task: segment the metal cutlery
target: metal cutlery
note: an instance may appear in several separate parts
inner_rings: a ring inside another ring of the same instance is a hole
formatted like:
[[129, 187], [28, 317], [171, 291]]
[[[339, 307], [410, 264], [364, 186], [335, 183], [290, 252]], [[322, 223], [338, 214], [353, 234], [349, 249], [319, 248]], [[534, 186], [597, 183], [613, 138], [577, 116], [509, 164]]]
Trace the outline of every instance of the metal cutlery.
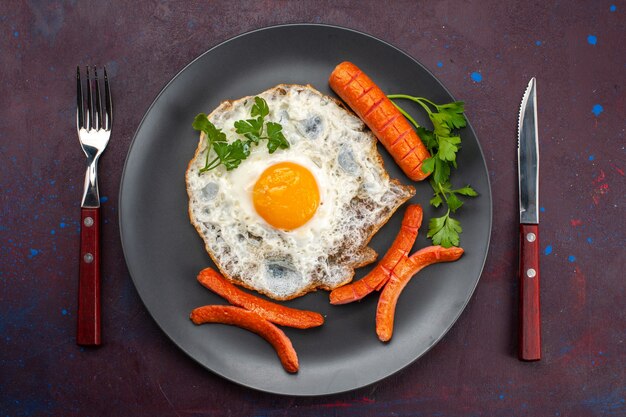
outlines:
[[104, 108], [100, 91], [100, 82], [95, 65], [93, 71], [93, 77], [90, 77], [89, 67], [86, 68], [86, 98], [83, 93], [79, 67], [77, 67], [77, 108], [76, 119], [78, 136], [83, 151], [87, 158], [87, 166], [81, 208], [81, 227], [78, 311], [77, 344], [88, 346], [96, 346], [101, 344], [100, 266], [100, 200], [98, 188], [97, 167], [98, 160], [105, 149], [109, 141], [112, 123], [112, 101], [106, 68], [103, 69], [104, 87]]
[[541, 358], [540, 282], [539, 257], [539, 146], [538, 137], [537, 110], [536, 80], [534, 76], [530, 81], [526, 90], [521, 104], [518, 122], [518, 169], [519, 185], [520, 233], [519, 276], [520, 300], [520, 320], [519, 359], [527, 361], [535, 361]]

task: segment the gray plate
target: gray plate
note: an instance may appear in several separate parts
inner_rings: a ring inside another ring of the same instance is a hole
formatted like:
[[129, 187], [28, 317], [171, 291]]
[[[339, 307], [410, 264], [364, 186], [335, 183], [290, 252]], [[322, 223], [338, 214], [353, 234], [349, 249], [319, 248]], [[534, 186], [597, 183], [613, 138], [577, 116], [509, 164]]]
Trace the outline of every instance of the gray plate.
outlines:
[[[301, 368], [297, 375], [286, 374], [270, 345], [256, 335], [234, 327], [219, 325], [194, 326], [188, 319], [189, 312], [198, 305], [226, 303], [198, 284], [195, 277], [202, 268], [213, 265], [188, 217], [184, 173], [197, 145], [198, 135], [190, 126], [195, 115], [215, 108], [221, 101], [254, 94], [281, 83], [311, 84], [323, 93], [334, 95], [326, 82], [334, 66], [345, 60], [352, 61], [370, 75], [385, 92], [421, 95], [440, 103], [452, 101], [453, 97], [435, 77], [414, 59], [389, 44], [365, 34], [342, 28], [323, 25], [298, 24], [266, 28], [238, 36], [207, 51], [177, 74], [158, 96], [145, 115], [135, 135], [125, 164], [120, 194], [120, 230], [126, 262], [139, 295], [156, 322], [175, 344], [204, 367], [234, 382], [263, 391], [294, 395], [323, 395], [355, 389], [378, 381], [409, 365], [436, 344], [451, 327], [464, 309], [478, 282], [488, 251], [491, 226], [491, 195], [485, 161], [473, 129], [469, 127], [462, 131], [463, 148], [458, 157], [459, 168], [452, 178], [459, 186], [469, 183], [482, 194], [467, 204], [458, 215], [464, 228], [461, 242], [467, 252], [458, 262], [431, 266], [418, 274], [406, 288], [398, 303], [393, 339], [387, 345], [378, 341], [375, 331], [375, 313], [378, 294], [373, 294], [359, 303], [332, 307], [324, 290], [284, 304], [321, 312], [327, 320], [321, 328], [306, 330], [284, 329], [298, 353]], [[372, 240], [372, 246], [381, 256], [390, 245], [399, 229], [404, 207], [400, 209]], [[418, 182], [415, 201], [425, 208], [425, 221], [415, 247], [430, 245], [426, 238], [427, 220], [436, 214], [428, 204], [431, 194], [429, 184]], [[379, 148], [391, 176], [410, 184], [383, 148]], [[418, 121], [425, 122], [425, 116], [413, 108]], [[357, 278], [363, 276], [370, 268], [357, 270]]]

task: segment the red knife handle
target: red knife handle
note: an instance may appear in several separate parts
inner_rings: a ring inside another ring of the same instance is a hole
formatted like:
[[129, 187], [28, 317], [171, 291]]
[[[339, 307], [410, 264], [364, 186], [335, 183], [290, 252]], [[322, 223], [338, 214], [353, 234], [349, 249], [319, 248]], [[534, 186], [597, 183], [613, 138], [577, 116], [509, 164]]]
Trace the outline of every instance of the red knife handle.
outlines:
[[539, 257], [539, 232], [537, 224], [520, 224], [520, 259], [519, 282], [520, 293], [519, 314], [520, 318], [519, 349], [519, 359], [526, 361], [536, 361], [541, 359], [541, 331], [540, 308], [540, 280]]
[[101, 313], [100, 290], [100, 208], [81, 208], [81, 229], [80, 252], [79, 285], [78, 310], [77, 344], [85, 346], [96, 346], [101, 344]]

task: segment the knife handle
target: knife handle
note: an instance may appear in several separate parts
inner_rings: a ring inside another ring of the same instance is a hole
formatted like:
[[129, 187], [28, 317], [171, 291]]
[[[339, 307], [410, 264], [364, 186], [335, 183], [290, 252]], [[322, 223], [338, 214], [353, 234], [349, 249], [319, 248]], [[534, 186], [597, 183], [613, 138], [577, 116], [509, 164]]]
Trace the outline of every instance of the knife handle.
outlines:
[[520, 224], [520, 255], [519, 286], [520, 290], [519, 311], [520, 320], [519, 347], [519, 359], [526, 361], [536, 361], [541, 359], [541, 331], [540, 308], [540, 280], [539, 257], [539, 230], [537, 224]]
[[100, 207], [95, 208], [81, 208], [80, 260], [79, 279], [77, 344], [85, 346], [97, 346], [101, 344], [101, 313], [100, 290]]

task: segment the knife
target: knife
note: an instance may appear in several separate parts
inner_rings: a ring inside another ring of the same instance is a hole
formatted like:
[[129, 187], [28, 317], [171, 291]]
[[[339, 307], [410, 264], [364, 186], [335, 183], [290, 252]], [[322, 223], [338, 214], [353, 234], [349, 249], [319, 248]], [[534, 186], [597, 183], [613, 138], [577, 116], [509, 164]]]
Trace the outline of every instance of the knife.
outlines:
[[536, 80], [533, 76], [529, 83], [522, 100], [518, 120], [518, 166], [520, 219], [519, 286], [520, 290], [519, 311], [520, 324], [519, 343], [519, 359], [526, 361], [536, 361], [541, 359], [540, 283], [539, 254], [539, 227], [538, 199], [539, 157], [537, 111]]

